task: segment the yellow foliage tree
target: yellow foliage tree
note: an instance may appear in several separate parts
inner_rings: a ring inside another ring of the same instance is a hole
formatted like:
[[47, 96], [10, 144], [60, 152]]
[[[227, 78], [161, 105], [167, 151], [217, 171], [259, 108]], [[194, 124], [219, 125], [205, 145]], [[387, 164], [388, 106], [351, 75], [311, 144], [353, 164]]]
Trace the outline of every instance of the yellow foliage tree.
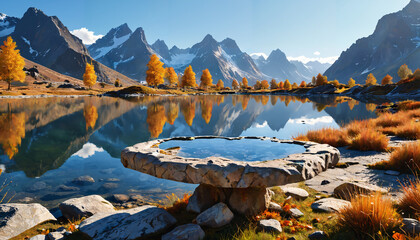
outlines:
[[302, 81], [300, 85], [300, 88], [302, 88], [306, 87], [306, 82], [304, 81]]
[[402, 65], [399, 69], [397, 73], [401, 80], [408, 78], [410, 74], [411, 75], [412, 74], [412, 70], [408, 68], [409, 67], [405, 64], [403, 65]]
[[114, 83], [115, 88], [116, 87], [120, 87], [121, 85], [120, 80], [117, 78]]
[[148, 124], [150, 133], [152, 138], [157, 138], [162, 133], [164, 125], [165, 125], [166, 121], [165, 109], [163, 105], [154, 103], [148, 106], [147, 111], [147, 118], [146, 120]]
[[350, 78], [347, 85], [350, 89], [351, 88], [355, 86], [355, 80], [352, 78]]
[[261, 89], [268, 89], [270, 86], [267, 80], [263, 80], [261, 83]]
[[86, 124], [86, 130], [90, 129], [88, 128], [94, 129], [95, 125], [98, 118], [98, 114], [97, 109], [95, 106], [91, 105], [86, 105], [84, 108], [84, 112], [83, 112]]
[[91, 89], [94, 84], [96, 83], [97, 77], [96, 73], [95, 72], [94, 67], [92, 63], [86, 63], [85, 74], [84, 72], [83, 79], [84, 85]]
[[338, 85], [340, 84], [338, 80], [334, 80], [330, 83], [332, 84], [336, 87], [340, 86]]
[[279, 87], [279, 89], [284, 89], [284, 84], [281, 80], [278, 85]]
[[237, 80], [235, 78], [232, 83], [232, 89], [236, 90], [237, 89], [239, 88], [239, 84]]
[[184, 87], [195, 87], [197, 86], [195, 77], [195, 73], [194, 73], [192, 68], [190, 64], [185, 70], [183, 75], [182, 78], [181, 86]]
[[297, 89], [298, 87], [297, 83], [293, 83], [292, 85], [292, 89]]
[[248, 80], [244, 77], [242, 80], [242, 87], [244, 88], [248, 88]]
[[213, 84], [212, 81], [212, 77], [208, 69], [204, 69], [200, 79], [201, 82], [200, 85], [201, 88], [207, 88]]
[[166, 69], [165, 77], [168, 81], [170, 86], [175, 86], [178, 82], [178, 76], [173, 67], [170, 67]]
[[14, 155], [18, 154], [18, 148], [21, 144], [21, 140], [25, 137], [25, 113], [6, 113], [0, 115], [0, 143], [2, 146], [6, 155], [8, 155], [9, 159], [12, 159]]
[[216, 85], [216, 88], [219, 89], [219, 90], [224, 88], [224, 83], [220, 78]]
[[270, 87], [273, 91], [273, 89], [278, 89], [278, 85], [279, 86], [276, 81], [275, 79], [272, 79], [270, 83]]
[[319, 73], [316, 78], [316, 84], [317, 86], [324, 85], [328, 83], [328, 81], [327, 77], [322, 75], [322, 74]]
[[377, 81], [373, 74], [371, 73], [369, 74], [368, 75], [366, 81], [366, 86], [369, 86], [376, 85]]
[[261, 83], [258, 79], [254, 85], [254, 89], [257, 90], [261, 89]]
[[287, 90], [291, 90], [292, 89], [292, 85], [290, 83], [288, 79], [286, 79], [284, 85], [284, 89]]
[[391, 81], [393, 80], [392, 76], [390, 76], [389, 74], [387, 75], [382, 79], [381, 84], [384, 85], [390, 84], [394, 83]]
[[11, 90], [11, 81], [17, 81], [24, 82], [26, 74], [23, 70], [25, 65], [24, 58], [20, 56], [20, 51], [16, 49], [16, 44], [10, 36], [2, 43], [5, 44], [1, 46], [0, 57], [0, 80], [6, 81], [8, 84], [8, 90]]
[[149, 86], [157, 86], [164, 83], [164, 79], [165, 69], [163, 68], [163, 64], [157, 56], [158, 55], [155, 54], [151, 55], [150, 60], [147, 65], [148, 68], [146, 72], [146, 81]]

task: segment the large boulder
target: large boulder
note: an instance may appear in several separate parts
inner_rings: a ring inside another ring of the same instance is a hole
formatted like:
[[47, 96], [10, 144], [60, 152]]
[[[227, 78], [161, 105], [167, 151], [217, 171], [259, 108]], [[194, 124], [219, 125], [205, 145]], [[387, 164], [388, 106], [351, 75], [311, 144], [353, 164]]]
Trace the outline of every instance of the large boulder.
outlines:
[[338, 212], [341, 208], [349, 206], [351, 203], [348, 201], [340, 199], [332, 198], [325, 198], [314, 202], [314, 203], [311, 204], [311, 207], [313, 211], [322, 212]]
[[0, 240], [5, 240], [13, 237], [43, 222], [56, 219], [46, 208], [41, 205], [36, 203], [28, 204], [9, 203], [7, 204], [0, 204]]
[[168, 233], [162, 236], [162, 240], [199, 240], [204, 239], [205, 235], [205, 233], [199, 225], [195, 224], [186, 224], [177, 227]]
[[409, 218], [405, 218], [403, 219], [403, 223], [402, 230], [407, 234], [413, 236], [419, 235], [420, 233], [420, 223], [418, 220]]
[[352, 196], [360, 194], [367, 195], [371, 194], [375, 192], [387, 193], [388, 191], [385, 189], [378, 186], [366, 183], [360, 184], [362, 183], [352, 182], [345, 182], [338, 186], [334, 189], [334, 193], [335, 197], [341, 198], [346, 200], [350, 200]]
[[327, 84], [323, 85], [315, 87], [308, 91], [308, 94], [311, 95], [328, 94], [334, 94], [337, 90], [337, 89], [334, 85], [330, 84]]
[[196, 219], [197, 223], [201, 226], [203, 226], [215, 228], [223, 226], [229, 223], [234, 217], [233, 213], [231, 211], [226, 204], [222, 203], [217, 204], [198, 215]]
[[148, 236], [152, 234], [156, 234], [161, 232], [175, 224], [176, 220], [174, 217], [164, 210], [151, 205], [147, 205], [131, 209], [105, 213], [105, 212], [97, 213], [83, 221], [79, 226], [80, 231], [88, 235], [94, 239], [103, 240], [126, 239], [134, 239]]
[[232, 192], [229, 198], [229, 205], [232, 210], [244, 215], [254, 216], [265, 210], [270, 206], [270, 202], [272, 197], [272, 191], [266, 188], [237, 188], [232, 190]]
[[85, 217], [89, 217], [97, 213], [102, 212], [115, 212], [113, 205], [102, 197], [98, 195], [90, 195], [85, 197], [75, 198], [69, 199], [60, 204], [59, 207], [64, 217], [71, 220], [78, 219]]
[[193, 194], [189, 199], [188, 204], [186, 210], [192, 212], [199, 213], [209, 208], [219, 202], [226, 202], [227, 198], [228, 190], [226, 189], [220, 188], [205, 184], [200, 184], [195, 190]]

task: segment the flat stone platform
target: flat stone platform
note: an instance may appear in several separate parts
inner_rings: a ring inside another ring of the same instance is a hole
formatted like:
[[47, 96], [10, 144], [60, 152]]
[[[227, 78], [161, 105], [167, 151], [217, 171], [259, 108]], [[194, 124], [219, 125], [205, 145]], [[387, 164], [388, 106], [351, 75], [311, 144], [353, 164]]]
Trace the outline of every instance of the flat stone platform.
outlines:
[[[125, 167], [160, 178], [172, 180], [186, 183], [199, 184], [207, 184], [215, 187], [226, 188], [254, 188], [278, 186], [310, 179], [329, 168], [333, 168], [340, 160], [340, 154], [339, 150], [328, 145], [308, 142], [289, 140], [280, 140], [275, 138], [259, 137], [228, 137], [206, 136], [200, 136], [196, 137], [179, 137], [164, 139], [154, 140], [134, 145], [123, 150], [121, 154], [121, 161]], [[160, 149], [159, 144], [167, 141], [178, 140], [191, 141], [197, 139], [217, 139], [215, 138], [230, 140], [252, 139], [291, 144], [297, 144], [305, 147], [306, 151], [302, 153], [292, 154], [284, 158], [267, 161], [256, 161], [252, 162], [236, 161], [222, 157], [209, 157], [204, 159], [194, 158], [186, 158], [176, 155], [176, 151]]]

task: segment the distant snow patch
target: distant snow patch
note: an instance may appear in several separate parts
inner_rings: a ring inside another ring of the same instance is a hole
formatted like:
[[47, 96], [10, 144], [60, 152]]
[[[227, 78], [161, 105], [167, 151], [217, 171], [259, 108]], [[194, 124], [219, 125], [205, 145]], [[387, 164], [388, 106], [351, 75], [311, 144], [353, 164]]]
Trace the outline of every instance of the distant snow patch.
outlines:
[[299, 61], [305, 64], [312, 61], [317, 61], [321, 63], [327, 63], [332, 64], [337, 60], [339, 56], [324, 57], [320, 57], [312, 58], [304, 56], [294, 57], [289, 56], [286, 58], [290, 61]]
[[113, 43], [111, 46], [99, 48], [95, 51], [99, 52], [95, 57], [95, 58], [99, 58], [107, 54], [108, 52], [124, 43], [126, 41], [127, 41], [130, 36], [130, 34], [126, 34], [128, 35], [123, 36], [119, 38], [118, 38], [114, 36]]
[[105, 35], [95, 35], [93, 31], [89, 31], [88, 29], [83, 27], [84, 28], [77, 29], [70, 31], [70, 33], [81, 39], [84, 44], [91, 44], [95, 43], [98, 39], [103, 37]]
[[290, 119], [287, 121], [290, 123], [304, 123], [309, 125], [313, 125], [321, 123], [333, 123], [334, 121], [334, 119], [330, 116], [321, 116], [323, 117], [314, 118], [300, 117], [302, 118]]
[[375, 67], [371, 69], [368, 68], [364, 70], [361, 74], [362, 75], [363, 75], [372, 71], [376, 68]]
[[253, 59], [257, 59], [261, 57], [262, 56], [265, 60], [269, 57], [264, 53], [251, 53], [250, 55]]
[[26, 37], [21, 37], [29, 47], [29, 50], [31, 55], [35, 53], [35, 56], [38, 56], [38, 52], [36, 50], [32, 49], [30, 41], [25, 38]]
[[117, 61], [119, 62], [114, 62], [114, 69], [116, 69], [119, 64], [131, 61], [134, 59], [134, 56], [131, 56], [130, 58], [123, 60]]
[[87, 142], [89, 143], [84, 144], [82, 148], [80, 150], [73, 154], [73, 156], [78, 156], [82, 158], [87, 158], [92, 156], [97, 152], [102, 152], [105, 150], [102, 148], [98, 148], [95, 144], [91, 143]]
[[192, 61], [196, 56], [195, 54], [186, 53], [184, 54], [180, 54], [172, 55], [171, 57], [171, 61], [168, 62], [169, 65], [175, 68], [179, 68], [180, 67], [185, 66], [191, 63]]

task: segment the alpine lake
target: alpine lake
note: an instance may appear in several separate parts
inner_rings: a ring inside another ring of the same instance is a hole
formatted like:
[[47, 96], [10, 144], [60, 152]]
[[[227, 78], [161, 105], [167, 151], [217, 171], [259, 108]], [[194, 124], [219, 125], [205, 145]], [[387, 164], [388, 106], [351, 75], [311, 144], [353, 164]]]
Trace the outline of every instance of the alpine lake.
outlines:
[[[92, 194], [98, 194], [108, 198], [114, 194], [139, 194], [148, 202], [164, 202], [171, 193], [181, 197], [185, 193], [192, 193], [197, 185], [177, 182], [153, 177], [124, 167], [120, 160], [121, 151], [126, 147], [153, 139], [169, 138], [180, 136], [220, 136], [230, 137], [249, 136], [263, 136], [281, 139], [288, 139], [311, 130], [327, 127], [337, 128], [355, 119], [375, 118], [375, 104], [367, 104], [348, 98], [331, 97], [315, 99], [300, 98], [291, 96], [265, 95], [201, 95], [199, 96], [148, 96], [125, 99], [106, 97], [57, 97], [14, 99], [0, 99], [0, 167], [3, 171], [0, 177], [0, 186], [4, 183], [9, 185], [2, 191], [7, 193], [3, 202], [38, 202], [49, 208], [57, 207], [59, 203], [67, 199]], [[228, 141], [220, 139], [213, 140], [171, 141], [161, 144], [160, 149], [180, 147], [179, 156], [202, 158], [213, 156], [223, 156], [233, 160], [262, 161], [284, 157], [290, 154], [304, 151], [304, 147], [258, 140]], [[74, 180], [82, 176], [90, 176], [95, 182], [78, 182]]]

